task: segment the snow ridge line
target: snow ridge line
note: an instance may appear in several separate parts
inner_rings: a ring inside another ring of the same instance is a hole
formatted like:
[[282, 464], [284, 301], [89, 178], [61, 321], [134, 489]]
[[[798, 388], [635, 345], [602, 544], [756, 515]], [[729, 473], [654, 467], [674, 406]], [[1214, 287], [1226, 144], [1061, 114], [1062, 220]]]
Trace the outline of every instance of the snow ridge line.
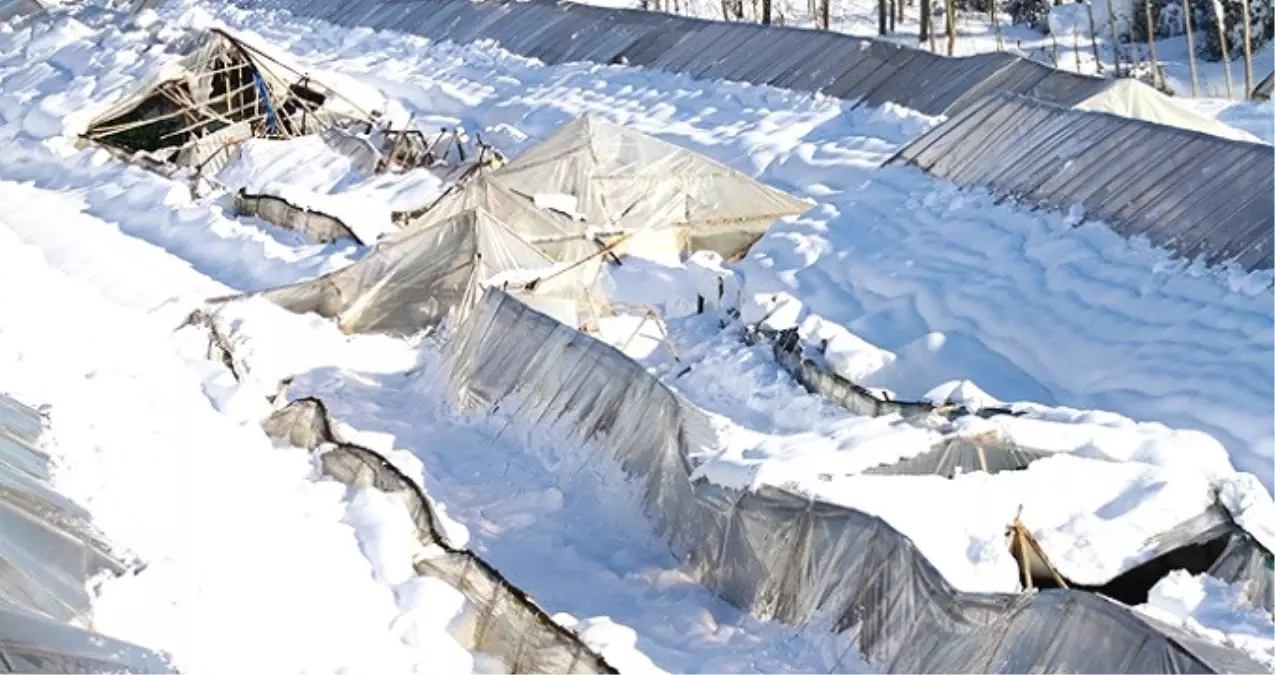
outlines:
[[[691, 457], [717, 441], [705, 415], [617, 349], [544, 316], [497, 289], [488, 289], [480, 304], [443, 346], [448, 393], [461, 409], [505, 417], [509, 421], [566, 437], [559, 440], [610, 455], [642, 492], [646, 516], [695, 579], [727, 601], [763, 619], [776, 619], [795, 626], [824, 623], [848, 642], [838, 655], [838, 667], [857, 653], [896, 672], [982, 672], [998, 657], [1011, 653], [1023, 667], [1048, 661], [1065, 673], [1068, 659], [1093, 658], [1111, 662], [1107, 668], [1157, 671], [1169, 662], [1181, 668], [1215, 670], [1207, 660], [1220, 649], [1174, 628], [1150, 622], [1127, 607], [1085, 591], [1057, 590], [1022, 595], [969, 593], [955, 589], [906, 536], [878, 517], [769, 486], [744, 492], [707, 482], [691, 482]], [[1126, 645], [1112, 645], [1105, 655], [1093, 655], [1080, 648], [1053, 654], [1057, 634], [1075, 631], [1107, 634], [1122, 629], [1137, 636]], [[1224, 650], [1226, 662], [1261, 669], [1238, 650]], [[1040, 612], [1053, 616], [1042, 623]]]
[[459, 590], [480, 609], [473, 635], [462, 643], [467, 649], [498, 655], [514, 672], [575, 673], [619, 673], [602, 657], [587, 646], [578, 636], [553, 620], [532, 598], [474, 552], [454, 547], [447, 539], [426, 493], [387, 459], [371, 449], [341, 440], [325, 405], [319, 398], [305, 397], [293, 401], [262, 423], [268, 436], [288, 441], [318, 454], [324, 475], [353, 487], [369, 485], [389, 494], [404, 494], [420, 538], [429, 546], [441, 549], [416, 561], [415, 567], [420, 575], [440, 578]]

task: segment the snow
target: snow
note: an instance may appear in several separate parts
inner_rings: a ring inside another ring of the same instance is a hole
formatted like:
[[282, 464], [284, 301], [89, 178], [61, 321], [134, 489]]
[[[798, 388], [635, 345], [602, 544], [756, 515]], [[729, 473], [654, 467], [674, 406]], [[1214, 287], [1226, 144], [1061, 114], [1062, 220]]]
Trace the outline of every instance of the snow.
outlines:
[[[434, 343], [341, 334], [331, 322], [284, 312], [258, 297], [217, 310], [248, 373], [242, 383], [205, 357], [206, 338], [194, 329], [172, 332], [205, 299], [292, 283], [344, 266], [366, 252], [348, 241], [321, 246], [257, 220], [233, 218], [225, 199], [193, 199], [185, 186], [69, 142], [79, 120], [148, 80], [193, 25], [248, 26], [300, 64], [374, 87], [422, 124], [473, 129], [512, 157], [579, 113], [591, 113], [686, 146], [817, 203], [807, 215], [777, 224], [739, 265], [703, 253], [674, 266], [633, 259], [612, 271], [615, 300], [656, 307], [681, 360], [674, 361], [649, 322], [626, 349], [714, 417], [722, 448], [697, 460], [699, 474], [728, 485], [779, 484], [879, 515], [909, 536], [956, 587], [1015, 591], [1018, 571], [1002, 537], [1017, 510], [1056, 566], [1075, 582], [1100, 583], [1146, 558], [1145, 539], [1201, 512], [1214, 495], [1258, 541], [1273, 541], [1275, 317], [1268, 275], [1190, 268], [1095, 224], [1074, 228], [1075, 214], [1036, 212], [880, 162], [939, 121], [892, 105], [859, 111], [824, 97], [613, 67], [541, 64], [484, 46], [435, 45], [411, 36], [330, 27], [281, 14], [175, 3], [124, 21], [58, 18], [0, 34], [0, 282], [13, 291], [0, 322], [0, 387], [52, 408], [60, 488], [89, 507], [108, 536], [148, 561], [141, 574], [107, 582], [96, 604], [96, 625], [112, 635], [169, 651], [183, 670], [202, 672], [244, 664], [287, 672], [483, 670], [491, 657], [468, 654], [447, 636], [470, 610], [455, 588], [411, 574], [414, 534], [394, 497], [315, 480], [314, 460], [299, 449], [274, 447], [259, 430], [268, 394], [319, 395], [342, 423], [341, 433], [384, 454], [437, 500], [452, 545], [470, 546], [623, 671], [760, 672], [830, 669], [837, 660], [828, 634], [752, 619], [690, 580], [653, 532], [619, 470], [500, 421], [457, 417], [445, 403]], [[268, 190], [381, 227], [390, 211], [428, 201], [442, 186], [428, 171], [367, 178], [318, 138], [251, 142], [218, 178], [232, 187]], [[795, 328], [837, 373], [898, 397], [1014, 407], [1024, 417], [968, 418], [944, 428], [852, 415], [801, 389], [775, 362], [767, 345], [746, 346], [736, 325], [721, 326], [725, 308], [739, 308], [741, 321]], [[861, 475], [869, 468], [919, 454], [946, 437], [990, 434], [1056, 453], [1022, 471], [943, 478]], [[1179, 576], [1163, 581], [1149, 604], [1214, 638], [1269, 656], [1259, 617], [1225, 604], [1225, 588]], [[608, 340], [627, 341], [639, 319], [607, 319]], [[696, 295], [704, 297], [709, 314], [695, 317]]]
[[[146, 561], [144, 571], [106, 582], [94, 604], [94, 626], [104, 633], [167, 651], [182, 672], [215, 672], [247, 664], [282, 672], [360, 670], [423, 672], [433, 661], [386, 628], [407, 612], [429, 612], [431, 607], [397, 604], [391, 582], [375, 575], [393, 562], [376, 557], [397, 550], [360, 549], [358, 543], [393, 525], [363, 500], [346, 501], [343, 485], [313, 481], [314, 465], [306, 451], [274, 448], [253, 419], [261, 410], [234, 400], [245, 395], [264, 405], [259, 393], [234, 389], [229, 372], [204, 359], [202, 337], [185, 330], [173, 336], [177, 306], [144, 307], [145, 299], [123, 300], [91, 270], [81, 270], [71, 251], [50, 261], [40, 251], [60, 248], [45, 240], [38, 249], [5, 225], [0, 228], [0, 286], [17, 290], [6, 293], [5, 320], [0, 327], [0, 366], [5, 388], [24, 400], [50, 405], [57, 487], [87, 507], [108, 539]], [[186, 269], [163, 278], [193, 289], [215, 286]], [[66, 226], [85, 233], [109, 231], [106, 224], [85, 217]], [[166, 268], [131, 268], [140, 281], [165, 272]], [[10, 191], [56, 203], [56, 197], [27, 188]], [[445, 648], [449, 635], [436, 629], [423, 637]], [[64, 248], [91, 245], [68, 237]]]
[[1148, 616], [1184, 628], [1189, 632], [1214, 641], [1243, 649], [1268, 667], [1275, 667], [1275, 625], [1269, 612], [1242, 603], [1242, 584], [1228, 584], [1202, 574], [1193, 576], [1182, 569], [1171, 572], [1151, 589], [1147, 603], [1136, 608]]

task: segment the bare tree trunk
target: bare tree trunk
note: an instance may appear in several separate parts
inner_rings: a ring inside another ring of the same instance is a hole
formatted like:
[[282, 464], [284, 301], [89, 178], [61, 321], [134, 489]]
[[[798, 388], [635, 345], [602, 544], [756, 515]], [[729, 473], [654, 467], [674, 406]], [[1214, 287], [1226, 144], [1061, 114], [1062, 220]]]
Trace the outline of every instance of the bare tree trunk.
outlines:
[[[881, 37], [887, 35], [889, 17], [892, 13], [887, 6], [887, 0], [878, 0], [877, 4], [878, 10], [878, 32]], [[894, 0], [888, 0], [891, 2]]]
[[1075, 72], [1079, 74], [1081, 70], [1079, 38], [1078, 28], [1072, 26], [1073, 42], [1073, 53], [1075, 65]]
[[820, 0], [820, 17], [823, 30], [830, 30], [830, 0]]
[[1096, 71], [1098, 75], [1102, 75], [1103, 69], [1101, 61], [1099, 49], [1096, 40], [1096, 27], [1093, 15], [1092, 0], [1087, 0], [1085, 3], [1087, 11], [1089, 30], [1090, 32], [1091, 46], [1096, 65]]
[[762, 4], [762, 23], [768, 26], [771, 22], [771, 0], [761, 0]]
[[1050, 35], [1052, 48], [1051, 49], [1051, 58], [1053, 66], [1056, 68], [1058, 67], [1058, 44], [1056, 34], [1051, 30]]
[[1112, 1], [1108, 0], [1107, 4], [1109, 25], [1112, 41], [1113, 62], [1115, 77], [1119, 78], [1121, 74], [1119, 48], [1120, 50], [1117, 27], [1117, 19]]
[[1183, 0], [1183, 5], [1185, 20], [1186, 37], [1188, 52], [1187, 56], [1191, 82], [1191, 92], [1193, 97], [1198, 95], [1198, 77], [1196, 65], [1196, 57], [1194, 40], [1193, 21], [1193, 11], [1189, 0]]
[[923, 43], [930, 38], [931, 10], [931, 0], [920, 0], [919, 34], [918, 41]]
[[1251, 37], [1251, 25], [1250, 4], [1249, 0], [1241, 0], [1243, 25], [1242, 30], [1243, 40], [1245, 84], [1244, 94], [1243, 98], [1247, 99], [1252, 93], [1254, 85], [1253, 80], [1252, 46]]
[[901, 9], [902, 4], [902, 0], [889, 0], [889, 22], [888, 29], [889, 33], [894, 33], [896, 29], [896, 12]]
[[[896, 19], [898, 23], [902, 23], [905, 19], [904, 6], [903, 0], [895, 0], [896, 12]], [[912, 0], [908, 1], [909, 7], [912, 3]], [[894, 26], [892, 24], [892, 31], [894, 30]]]
[[1225, 25], [1225, 15], [1222, 6], [1218, 0], [1213, 0], [1213, 6], [1216, 17], [1216, 21], [1225, 76], [1228, 100], [1233, 98], [1233, 85], [1228, 42]]
[[947, 56], [953, 56], [955, 50], [956, 30], [955, 4], [954, 0], [947, 0], [946, 5], [946, 15], [947, 45]]
[[999, 20], [999, 8], [996, 0], [990, 0], [990, 13], [998, 52], [999, 51], [1004, 51], [1004, 45], [1001, 27]]
[[1151, 76], [1152, 86], [1160, 88], [1159, 67], [1157, 53], [1156, 49], [1155, 30], [1151, 5], [1151, 0], [1143, 0], [1146, 23], [1147, 38], [1149, 47], [1152, 74]]

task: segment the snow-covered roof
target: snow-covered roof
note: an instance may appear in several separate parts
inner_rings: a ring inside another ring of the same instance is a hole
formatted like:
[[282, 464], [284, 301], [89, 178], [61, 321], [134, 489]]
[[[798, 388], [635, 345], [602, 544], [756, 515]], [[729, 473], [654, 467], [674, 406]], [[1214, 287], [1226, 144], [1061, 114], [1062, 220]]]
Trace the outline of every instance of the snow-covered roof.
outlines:
[[[1146, 122], [1121, 115], [1055, 106], [1022, 96], [1004, 95], [988, 98], [938, 126], [900, 151], [889, 163], [912, 165], [963, 186], [979, 186], [1032, 203], [1072, 210], [1078, 220], [1104, 221], [1125, 238], [1143, 236], [1189, 260], [1201, 257], [1210, 265], [1236, 264], [1246, 270], [1270, 269], [1275, 259], [1275, 241], [1271, 233], [1275, 210], [1270, 195], [1275, 192], [1275, 155], [1269, 145], [1233, 140], [1195, 131]], [[1095, 102], [1096, 109], [1124, 106], [1121, 95]]]

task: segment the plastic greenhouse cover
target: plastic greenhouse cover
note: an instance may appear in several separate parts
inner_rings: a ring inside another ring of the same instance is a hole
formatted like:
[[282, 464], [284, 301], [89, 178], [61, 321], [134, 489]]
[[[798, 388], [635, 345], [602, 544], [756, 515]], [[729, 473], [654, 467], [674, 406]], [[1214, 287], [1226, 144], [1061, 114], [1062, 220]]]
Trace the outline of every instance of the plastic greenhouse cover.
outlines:
[[1141, 235], [1190, 259], [1202, 254], [1210, 265], [1233, 261], [1251, 270], [1271, 261], [1275, 208], [1269, 196], [1275, 191], [1275, 156], [1268, 147], [1109, 114], [1062, 108], [1019, 96], [1004, 95], [987, 99], [942, 124], [900, 151], [889, 163], [914, 164], [934, 175], [965, 185], [977, 185], [1033, 203], [1044, 203], [1060, 209], [1083, 203], [1087, 217], [1105, 221], [1124, 237]]
[[829, 626], [846, 640], [843, 655], [853, 650], [895, 672], [1260, 672], [1262, 667], [1237, 650], [1211, 645], [1177, 630], [1145, 620], [1123, 605], [1083, 591], [1059, 590], [1016, 595], [967, 593], [954, 590], [908, 539], [877, 517], [770, 487], [744, 493], [705, 482], [691, 483], [691, 457], [717, 442], [705, 415], [616, 349], [547, 318], [498, 290], [490, 289], [467, 321], [457, 326], [445, 348], [450, 396], [464, 409], [490, 410], [496, 406], [520, 423], [553, 431], [582, 452], [619, 463], [633, 481], [653, 525], [698, 580], [727, 600], [762, 618]]
[[1000, 441], [985, 443], [970, 439], [956, 438], [939, 443], [929, 451], [902, 461], [869, 469], [864, 474], [897, 475], [936, 475], [950, 478], [962, 473], [981, 471], [992, 474], [1004, 471], [1023, 469], [1035, 460], [1055, 454], [1051, 452], [1021, 448], [1011, 443]]
[[481, 175], [445, 197], [420, 216], [408, 222], [403, 231], [409, 233], [429, 228], [470, 209], [482, 209], [528, 241], [533, 242], [553, 260], [573, 262], [596, 252], [599, 246], [585, 236], [588, 231], [588, 223], [580, 222], [554, 211], [537, 207], [533, 200], [535, 193], [519, 194], [507, 182], [492, 175]]
[[0, 560], [0, 646], [0, 669], [9, 672], [168, 672], [172, 670], [159, 655], [137, 646], [120, 642], [71, 626], [88, 620], [91, 600], [87, 588], [88, 580], [102, 572], [121, 573], [125, 567], [112, 557], [89, 523], [89, 514], [51, 488], [48, 456], [36, 447], [44, 425], [38, 412], [0, 394]]
[[[302, 15], [331, 20], [341, 24], [410, 31], [433, 39], [466, 42], [492, 38], [511, 51], [555, 63], [578, 58], [609, 64], [623, 57], [628, 63], [703, 77], [720, 77], [826, 93], [854, 100], [872, 95], [873, 103], [890, 101], [930, 115], [951, 114], [974, 102], [960, 90], [982, 88], [988, 93], [1025, 91], [1029, 85], [1042, 99], [1070, 106], [1107, 87], [1106, 80], [1056, 71], [1049, 78], [993, 78], [1002, 65], [978, 58], [952, 58], [917, 49], [893, 47], [907, 53], [907, 57], [883, 71], [881, 62], [852, 76], [847, 75], [857, 69], [845, 65], [861, 42], [891, 48], [892, 43], [788, 27], [719, 22], [628, 9], [608, 8], [606, 12], [590, 11], [574, 3], [545, 0], [471, 2], [467, 0], [351, 0], [238, 0], [242, 6], [283, 6]], [[627, 32], [632, 41], [620, 51], [576, 47], [576, 40], [592, 45], [594, 39], [586, 34], [586, 23], [622, 24], [646, 29]], [[818, 40], [824, 47], [807, 52], [802, 64], [791, 64], [786, 56], [770, 58], [786, 62], [778, 71], [753, 69], [753, 65], [771, 65], [757, 57], [778, 42], [801, 46]], [[405, 5], [429, 6], [429, 13], [376, 11]], [[905, 77], [909, 73], [934, 77], [934, 87], [921, 86]], [[896, 73], [902, 73], [901, 82], [884, 85]], [[899, 70], [906, 61], [916, 61], [907, 71]], [[1026, 65], [1026, 59], [1007, 57]]]
[[494, 172], [491, 179], [526, 197], [545, 194], [564, 194], [576, 197], [579, 210], [592, 226], [629, 231], [687, 226], [692, 234], [743, 231], [766, 226], [778, 218], [797, 215], [809, 209], [810, 205], [690, 150], [590, 116], [581, 116], [566, 124]]
[[[382, 332], [407, 335], [436, 325], [455, 309], [458, 320], [464, 317], [481, 293], [482, 285], [496, 276], [518, 271], [545, 272], [556, 265], [553, 260], [482, 208], [470, 208], [424, 227], [401, 230], [380, 243], [368, 256], [348, 266], [312, 280], [261, 292], [266, 298], [296, 313], [312, 312], [337, 320], [346, 332]], [[582, 277], [591, 271], [585, 265], [566, 271], [532, 293], [532, 302], [541, 294], [575, 302], [590, 302], [593, 298], [591, 287], [597, 277]]]
[[475, 607], [475, 620], [465, 622], [456, 637], [465, 648], [497, 656], [514, 673], [612, 673], [617, 672], [600, 656], [591, 650], [573, 633], [560, 626], [519, 589], [473, 552], [455, 548], [447, 539], [436, 517], [433, 503], [420, 487], [383, 456], [367, 448], [347, 443], [336, 436], [325, 406], [316, 398], [294, 400], [262, 423], [267, 434], [315, 452], [319, 457], [323, 474], [346, 485], [369, 486], [390, 494], [401, 495], [422, 542], [437, 549], [419, 558], [415, 567], [420, 575], [441, 579], [463, 593]]

